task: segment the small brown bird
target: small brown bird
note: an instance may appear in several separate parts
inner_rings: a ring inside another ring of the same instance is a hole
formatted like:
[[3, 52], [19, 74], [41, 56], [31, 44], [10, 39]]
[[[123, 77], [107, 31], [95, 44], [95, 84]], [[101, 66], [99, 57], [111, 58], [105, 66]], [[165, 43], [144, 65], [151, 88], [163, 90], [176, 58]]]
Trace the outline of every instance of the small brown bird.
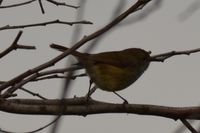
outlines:
[[[86, 70], [91, 80], [91, 81], [95, 83], [97, 87], [103, 90], [113, 92], [119, 96], [115, 91], [119, 91], [124, 89], [126, 88], [136, 81], [144, 72], [148, 67], [150, 62], [150, 52], [148, 52], [142, 49], [136, 48], [130, 48], [120, 51], [114, 51], [98, 53], [96, 54], [82, 53], [75, 51], [71, 53]], [[53, 44], [49, 46], [60, 51], [64, 51], [68, 49], [68, 48], [59, 45]], [[127, 101], [120, 96], [125, 102]]]

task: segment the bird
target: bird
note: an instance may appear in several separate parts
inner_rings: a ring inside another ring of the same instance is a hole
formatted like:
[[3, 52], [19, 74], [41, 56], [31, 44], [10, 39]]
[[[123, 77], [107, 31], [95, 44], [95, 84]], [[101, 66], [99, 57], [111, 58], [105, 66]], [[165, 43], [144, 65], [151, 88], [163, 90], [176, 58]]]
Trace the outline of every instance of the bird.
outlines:
[[[112, 51], [104, 52], [93, 54], [87, 53], [83, 53], [76, 51], [71, 52], [70, 54], [74, 56], [78, 61], [78, 64], [83, 66], [85, 69], [90, 78], [90, 82], [95, 84], [99, 89], [106, 91], [115, 93], [118, 96], [123, 100], [124, 100], [124, 103], [128, 103], [126, 99], [119, 95], [116, 91], [118, 91], [122, 90], [126, 88], [135, 82], [145, 71], [148, 67], [150, 63], [150, 52], [144, 50], [140, 48], [129, 48], [124, 50], [116, 51]], [[51, 44], [50, 47], [63, 52], [67, 50], [69, 48], [59, 45], [55, 44]], [[90, 88], [89, 86], [89, 90], [90, 92]]]

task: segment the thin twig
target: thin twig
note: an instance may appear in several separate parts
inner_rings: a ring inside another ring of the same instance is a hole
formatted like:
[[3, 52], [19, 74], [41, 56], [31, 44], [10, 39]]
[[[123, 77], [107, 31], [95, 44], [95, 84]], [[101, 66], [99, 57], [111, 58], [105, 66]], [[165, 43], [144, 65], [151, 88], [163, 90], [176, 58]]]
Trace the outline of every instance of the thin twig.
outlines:
[[44, 22], [40, 23], [30, 24], [24, 25], [12, 26], [8, 25], [1, 27], [0, 26], [0, 30], [15, 29], [24, 28], [31, 27], [40, 26], [44, 26], [52, 24], [63, 24], [73, 26], [71, 25], [78, 24], [94, 24], [92, 22], [83, 20], [84, 21], [69, 22], [62, 21], [58, 20], [54, 20], [52, 21]]
[[34, 46], [21, 45], [17, 44], [17, 49], [22, 49], [29, 50], [33, 50], [37, 48]]
[[53, 75], [43, 77], [39, 78], [37, 78], [34, 80], [33, 81], [47, 80], [50, 79], [61, 78], [62, 80], [62, 78], [66, 79], [70, 78], [68, 79], [74, 80], [79, 77], [84, 77], [88, 75], [85, 73], [76, 75], [70, 77], [65, 75], [64, 76], [62, 75], [63, 76], [55, 74]]
[[47, 75], [58, 73], [63, 73], [73, 71], [82, 69], [83, 67], [78, 65], [74, 65], [76, 66], [73, 66], [66, 68], [55, 69], [49, 70], [44, 71], [40, 72], [40, 75], [44, 76]]
[[[40, 77], [44, 76], [48, 74], [49, 74], [50, 71], [46, 71], [48, 72], [44, 72], [38, 73], [40, 72], [36, 73], [32, 74], [32, 75], [18, 83], [13, 86], [12, 86], [9, 88], [8, 89], [5, 93], [1, 95], [1, 97], [6, 98], [13, 96], [12, 93], [14, 93], [17, 89], [22, 87], [24, 85], [32, 81], [37, 81], [37, 78]], [[68, 69], [68, 73], [74, 72], [73, 71], [69, 71], [70, 70], [77, 70], [75, 69], [69, 69], [71, 68]], [[68, 75], [68, 77], [69, 77], [76, 78], [72, 76], [73, 75]], [[68, 80], [71, 80], [71, 78], [68, 78]], [[54, 70], [53, 72], [55, 72]]]
[[[64, 75], [65, 76], [61, 75], [63, 76], [56, 74], [52, 74], [54, 75], [46, 76], [34, 79], [33, 82], [38, 81], [44, 80], [55, 79], [61, 78], [61, 79], [65, 78], [63, 79], [68, 78], [70, 77], [68, 77]], [[73, 81], [73, 78], [69, 78], [72, 79]]]
[[9, 47], [2, 52], [0, 54], [0, 58], [1, 58], [10, 53], [11, 51], [19, 49], [23, 49], [30, 50], [28, 49], [32, 50], [37, 48], [34, 46], [19, 45], [18, 42], [22, 34], [22, 30], [21, 32], [20, 30], [12, 44], [9, 46], [11, 47]]
[[47, 124], [37, 129], [32, 131], [20, 132], [14, 132], [8, 131], [1, 129], [0, 130], [1, 133], [36, 133], [48, 127], [56, 122], [60, 117], [59, 116], [54, 119], [54, 120]]
[[[39, 77], [52, 74], [55, 73], [61, 73], [73, 71], [78, 70], [83, 68], [79, 66], [75, 66], [73, 67], [61, 69], [55, 69], [51, 70], [43, 71], [39, 73], [36, 73], [32, 75], [28, 78], [24, 80], [23, 79], [20, 83], [16, 84], [15, 85], [15, 86], [10, 87], [4, 95], [1, 96], [3, 97], [8, 97], [12, 96], [11, 93], [16, 91], [18, 87], [19, 88], [20, 88], [27, 83], [34, 80]], [[2, 84], [6, 84], [8, 82], [2, 82], [4, 83], [0, 83]], [[28, 74], [30, 71], [27, 71]], [[16, 80], [18, 80], [17, 78]]]
[[[21, 90], [27, 93], [33, 95], [31, 96], [35, 96], [41, 99], [46, 100], [48, 99], [42, 96], [38, 93], [36, 93], [21, 87], [21, 88], [18, 89]], [[6, 82], [7, 81], [0, 81], [0, 84], [2, 84]]]
[[77, 9], [78, 8], [80, 8], [80, 6], [75, 6], [67, 4], [64, 2], [57, 2], [53, 0], [45, 0], [57, 6], [61, 6], [60, 5], [69, 7]]
[[[6, 8], [10, 8], [15, 7], [27, 5], [32, 3], [33, 2], [38, 1], [36, 0], [31, 0], [29, 1], [28, 1], [16, 4], [4, 6], [1, 6], [0, 7], [0, 9]], [[57, 2], [53, 0], [46, 0], [46, 1], [51, 3], [57, 6], [64, 6], [76, 9], [80, 7], [81, 6], [76, 6], [67, 4], [63, 2]], [[43, 7], [40, 3], [41, 10], [44, 11]], [[0, 0], [0, 6], [1, 5], [1, 4], [3, 0]], [[42, 1], [40, 0], [39, 0], [40, 2]]]
[[44, 100], [46, 100], [48, 99], [42, 96], [38, 93], [35, 93], [31, 91], [24, 88], [21, 88], [19, 89], [30, 94], [33, 96], [35, 96]]
[[185, 119], [180, 119], [183, 124], [192, 132], [190, 133], [199, 133], [195, 130], [197, 129], [194, 129], [190, 123]]
[[12, 96], [12, 92], [13, 93], [18, 89], [20, 88], [27, 83], [37, 78], [38, 76], [36, 72], [35, 74], [34, 74], [29, 77], [18, 83], [13, 86], [12, 85], [9, 89], [8, 87], [8, 90], [1, 95], [2, 98], [7, 98]]
[[20, 3], [6, 6], [0, 6], [0, 9], [5, 8], [9, 8], [21, 6], [29, 4], [37, 0], [31, 0], [29, 1]]
[[152, 56], [150, 58], [151, 61], [163, 62], [167, 59], [173, 56], [178, 55], [190, 55], [191, 53], [195, 53], [200, 52], [200, 48], [195, 49], [182, 51], [173, 51], [165, 53]]
[[34, 131], [28, 133], [35, 133], [44, 129], [55, 123], [56, 121], [60, 119], [60, 116], [57, 116], [53, 121], [42, 127]]
[[19, 31], [15, 39], [11, 45], [9, 46], [11, 47], [9, 47], [1, 53], [0, 54], [0, 58], [1, 58], [9, 53], [13, 50], [17, 49], [17, 43], [21, 36], [23, 32], [21, 31]]
[[85, 97], [90, 96], [99, 88], [95, 85], [95, 86], [91, 88], [93, 89], [90, 89], [89, 93], [85, 95]]
[[39, 4], [42, 14], [44, 14], [45, 13], [43, 5], [41, 0], [38, 0]]

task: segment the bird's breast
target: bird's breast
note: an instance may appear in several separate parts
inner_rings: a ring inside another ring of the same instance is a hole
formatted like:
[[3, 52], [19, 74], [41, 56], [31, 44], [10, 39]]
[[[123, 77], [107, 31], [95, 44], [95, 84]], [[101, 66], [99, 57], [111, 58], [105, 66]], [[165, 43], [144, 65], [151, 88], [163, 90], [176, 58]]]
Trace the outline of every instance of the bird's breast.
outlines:
[[92, 81], [101, 89], [107, 91], [118, 91], [124, 89], [136, 81], [144, 71], [146, 69], [135, 66], [136, 67], [119, 67], [107, 64], [98, 64], [92, 66], [86, 67], [86, 70]]

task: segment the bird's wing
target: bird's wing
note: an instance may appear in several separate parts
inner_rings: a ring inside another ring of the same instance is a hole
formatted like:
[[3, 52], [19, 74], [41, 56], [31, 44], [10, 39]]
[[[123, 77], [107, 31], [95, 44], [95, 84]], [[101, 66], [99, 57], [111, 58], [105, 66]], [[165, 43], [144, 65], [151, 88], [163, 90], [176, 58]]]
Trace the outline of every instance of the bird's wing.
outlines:
[[126, 55], [125, 54], [113, 53], [108, 53], [104, 54], [100, 53], [102, 54], [94, 54], [91, 56], [89, 56], [89, 60], [93, 62], [93, 64], [107, 64], [119, 67], [132, 67], [137, 65], [137, 61], [136, 57], [132, 57], [126, 58]]

